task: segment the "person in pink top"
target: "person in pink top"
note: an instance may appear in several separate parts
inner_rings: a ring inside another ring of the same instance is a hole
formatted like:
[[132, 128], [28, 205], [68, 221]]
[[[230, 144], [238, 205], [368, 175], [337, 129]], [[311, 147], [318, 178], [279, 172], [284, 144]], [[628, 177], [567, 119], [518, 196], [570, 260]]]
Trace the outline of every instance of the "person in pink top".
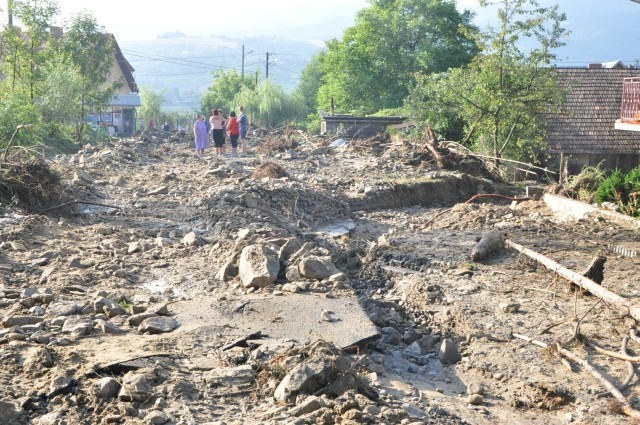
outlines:
[[212, 126], [212, 134], [214, 142], [216, 156], [219, 156], [223, 154], [224, 144], [224, 126], [227, 122], [218, 109], [213, 109], [213, 114], [210, 118], [211, 128]]
[[237, 156], [238, 139], [240, 135], [239, 122], [236, 116], [235, 111], [231, 111], [229, 116], [230, 118], [227, 124], [227, 128], [230, 138], [232, 149], [232, 155]]

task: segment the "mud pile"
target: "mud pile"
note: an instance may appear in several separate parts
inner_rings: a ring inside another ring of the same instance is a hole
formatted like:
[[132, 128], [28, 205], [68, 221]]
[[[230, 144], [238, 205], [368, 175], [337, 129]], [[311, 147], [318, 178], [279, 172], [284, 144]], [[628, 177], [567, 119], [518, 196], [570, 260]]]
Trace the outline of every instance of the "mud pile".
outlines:
[[[508, 251], [481, 263], [470, 262], [469, 253], [477, 238], [489, 229], [502, 229], [512, 238], [558, 254], [567, 265], [579, 269], [603, 243], [628, 244], [634, 233], [605, 222], [561, 223], [540, 201], [461, 204], [424, 227], [435, 214], [482, 191], [518, 195], [523, 191], [476, 175], [438, 169], [430, 158], [392, 141], [369, 141], [370, 151], [349, 142], [306, 140], [292, 133], [286, 149], [274, 142], [265, 143], [262, 155], [196, 158], [187, 135], [151, 133], [135, 139], [123, 139], [55, 158], [54, 165], [65, 170], [63, 184], [77, 204], [31, 216], [4, 205], [0, 222], [0, 356], [5, 366], [0, 374], [0, 416], [14, 423], [54, 424], [73, 423], [181, 424], [314, 423], [458, 424], [604, 422], [624, 422], [607, 409], [607, 399], [597, 399], [588, 377], [565, 375], [534, 346], [512, 341], [513, 330], [551, 340], [572, 333], [571, 317], [589, 312], [580, 325], [585, 333], [624, 328], [624, 318], [602, 325], [608, 309], [582, 293], [576, 302], [571, 287]], [[625, 284], [617, 279], [633, 268], [633, 259], [621, 258], [606, 277], [614, 288]], [[262, 176], [254, 172], [270, 161], [287, 173]], [[624, 371], [624, 364], [609, 365], [612, 374]], [[636, 290], [631, 284], [624, 289], [632, 297]], [[599, 343], [614, 343], [604, 334]]]

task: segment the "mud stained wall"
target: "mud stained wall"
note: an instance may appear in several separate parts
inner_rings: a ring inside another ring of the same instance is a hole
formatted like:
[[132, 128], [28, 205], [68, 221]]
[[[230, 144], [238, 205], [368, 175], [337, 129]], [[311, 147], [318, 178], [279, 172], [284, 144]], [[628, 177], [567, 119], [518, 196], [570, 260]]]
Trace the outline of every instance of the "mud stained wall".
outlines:
[[402, 208], [418, 205], [425, 206], [446, 206], [465, 201], [477, 194], [491, 192], [496, 193], [490, 181], [465, 175], [461, 177], [445, 177], [417, 183], [403, 184], [395, 183], [379, 190], [372, 194], [368, 194], [360, 197], [347, 198], [352, 210], [368, 210]]

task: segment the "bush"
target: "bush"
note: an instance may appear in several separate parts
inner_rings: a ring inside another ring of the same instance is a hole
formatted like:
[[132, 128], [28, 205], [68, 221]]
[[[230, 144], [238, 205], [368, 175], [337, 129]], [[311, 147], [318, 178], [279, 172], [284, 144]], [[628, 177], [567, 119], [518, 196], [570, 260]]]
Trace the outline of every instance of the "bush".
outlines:
[[596, 203], [601, 204], [604, 202], [612, 202], [619, 203], [623, 201], [623, 194], [625, 190], [625, 174], [620, 170], [615, 170], [611, 175], [605, 178], [598, 188], [596, 195]]

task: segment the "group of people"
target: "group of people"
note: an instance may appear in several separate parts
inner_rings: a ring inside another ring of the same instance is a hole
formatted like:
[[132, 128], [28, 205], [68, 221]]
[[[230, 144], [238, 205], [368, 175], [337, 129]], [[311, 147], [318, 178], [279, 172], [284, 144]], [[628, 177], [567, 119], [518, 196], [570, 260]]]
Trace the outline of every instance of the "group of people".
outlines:
[[247, 131], [247, 118], [244, 112], [244, 108], [239, 106], [240, 115], [238, 118], [234, 110], [229, 113], [229, 118], [225, 117], [221, 109], [212, 109], [212, 114], [206, 122], [204, 115], [198, 114], [197, 119], [194, 125], [195, 144], [196, 154], [199, 158], [203, 158], [205, 153], [205, 149], [210, 148], [210, 134], [215, 148], [215, 155], [219, 156], [224, 154], [224, 148], [226, 141], [226, 134], [228, 133], [232, 149], [232, 156], [238, 156], [238, 146], [240, 143], [242, 155], [247, 155], [247, 149], [246, 137]]

